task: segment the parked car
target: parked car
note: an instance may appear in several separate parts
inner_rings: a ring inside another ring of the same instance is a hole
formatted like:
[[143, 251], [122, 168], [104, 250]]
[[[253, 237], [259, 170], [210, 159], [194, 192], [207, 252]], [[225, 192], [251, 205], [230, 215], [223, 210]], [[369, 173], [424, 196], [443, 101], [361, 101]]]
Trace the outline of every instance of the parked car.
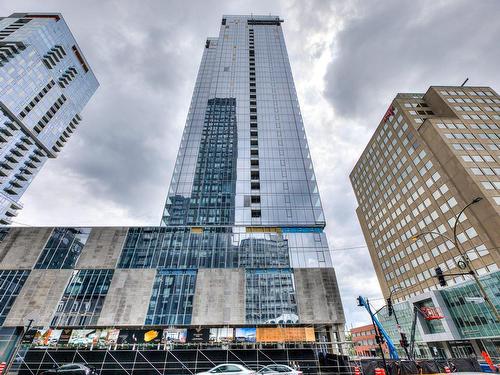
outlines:
[[288, 366], [284, 365], [268, 365], [259, 370], [257, 374], [274, 375], [303, 375], [303, 372], [299, 370], [296, 370]]
[[235, 374], [256, 375], [256, 372], [245, 367], [239, 364], [234, 364], [229, 363], [225, 364], [222, 364], [215, 367], [205, 372], [198, 373], [197, 375], [202, 375], [223, 374]]
[[41, 375], [56, 375], [54, 374], [63, 375], [92, 375], [97, 374], [96, 370], [90, 368], [83, 364], [75, 363], [66, 364], [62, 365], [55, 369], [47, 370], [41, 373]]

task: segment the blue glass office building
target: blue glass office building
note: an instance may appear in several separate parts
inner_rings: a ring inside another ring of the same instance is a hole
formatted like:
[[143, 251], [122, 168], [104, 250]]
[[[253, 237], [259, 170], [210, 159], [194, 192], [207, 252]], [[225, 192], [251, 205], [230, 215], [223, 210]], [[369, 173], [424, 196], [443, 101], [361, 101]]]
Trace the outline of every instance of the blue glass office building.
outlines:
[[40, 169], [49, 158], [55, 158], [75, 131], [82, 119], [81, 112], [97, 88], [98, 83], [68, 27], [60, 14], [30, 13], [17, 13], [0, 19], [0, 224], [9, 224], [22, 206], [18, 201]]
[[[113, 328], [122, 332], [114, 344], [129, 346], [131, 337], [144, 337], [140, 330], [147, 330], [151, 343], [171, 344], [171, 337], [186, 337], [184, 341], [178, 339], [176, 345], [219, 343], [230, 345], [246, 340], [261, 346], [292, 342], [296, 345], [322, 345], [323, 350], [335, 350], [344, 333], [344, 315], [324, 228], [325, 221], [283, 35], [281, 19], [273, 16], [223, 16], [218, 38], [208, 38], [202, 47], [203, 55], [160, 226], [153, 227], [39, 228], [12, 228], [0, 243], [0, 277], [16, 286], [0, 297], [5, 299], [0, 316], [4, 328], [23, 326], [27, 316], [33, 316], [33, 325], [39, 329], [51, 329], [72, 339], [55, 338], [50, 346], [79, 347], [83, 330], [98, 330], [103, 335], [110, 335]], [[96, 339], [94, 347], [107, 346]], [[237, 337], [245, 329], [245, 338]]]

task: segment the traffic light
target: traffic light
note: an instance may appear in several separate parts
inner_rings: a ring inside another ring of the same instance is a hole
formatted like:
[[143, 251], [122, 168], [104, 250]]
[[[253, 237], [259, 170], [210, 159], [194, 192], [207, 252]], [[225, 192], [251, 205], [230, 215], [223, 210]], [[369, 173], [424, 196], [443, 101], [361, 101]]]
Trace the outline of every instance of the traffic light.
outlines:
[[391, 298], [389, 298], [386, 300], [387, 302], [388, 316], [391, 316], [393, 313], [393, 307]]
[[435, 267], [436, 278], [437, 276], [440, 286], [447, 286], [447, 283], [443, 274], [442, 268], [438, 267], [436, 269]]
[[401, 339], [400, 341], [401, 347], [405, 348], [409, 347], [409, 344], [405, 333], [402, 332], [401, 335]]
[[384, 344], [385, 342], [384, 338], [377, 326], [376, 332], [375, 339], [375, 340], [377, 344]]

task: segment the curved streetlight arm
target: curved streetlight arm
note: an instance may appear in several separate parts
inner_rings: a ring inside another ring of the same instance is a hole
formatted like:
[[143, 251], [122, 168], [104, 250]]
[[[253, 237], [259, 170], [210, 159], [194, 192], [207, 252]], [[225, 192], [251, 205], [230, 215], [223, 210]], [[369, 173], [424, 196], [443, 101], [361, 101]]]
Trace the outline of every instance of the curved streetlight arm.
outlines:
[[[418, 234], [412, 237], [414, 241], [418, 240], [422, 235], [428, 234], [432, 234], [440, 236], [453, 243], [453, 244], [458, 251], [463, 261], [467, 263], [468, 259], [462, 252], [461, 249], [457, 246], [457, 242], [446, 235], [443, 234], [435, 231], [426, 231]], [[455, 264], [459, 265], [457, 261], [455, 259]]]
[[388, 298], [389, 299], [393, 298], [392, 297], [393, 292], [398, 291], [396, 290], [400, 290], [403, 289], [399, 286], [395, 286], [397, 287], [393, 288], [393, 291], [392, 289]]
[[443, 234], [435, 231], [423, 231], [425, 232], [421, 232], [416, 235], [413, 236], [412, 239], [417, 240], [422, 236], [428, 234], [432, 234], [444, 237], [446, 239], [451, 242], [455, 244], [455, 243], [456, 242], [446, 235]]
[[465, 262], [468, 263], [468, 258], [467, 258], [463, 255], [462, 250], [460, 247], [458, 238], [457, 237], [457, 229], [459, 221], [459, 220], [461, 216], [467, 208], [474, 204], [475, 204], [482, 200], [482, 198], [480, 197], [476, 197], [460, 211], [458, 215], [456, 216], [455, 221], [453, 228], [453, 235], [455, 247], [457, 248], [460, 254]]

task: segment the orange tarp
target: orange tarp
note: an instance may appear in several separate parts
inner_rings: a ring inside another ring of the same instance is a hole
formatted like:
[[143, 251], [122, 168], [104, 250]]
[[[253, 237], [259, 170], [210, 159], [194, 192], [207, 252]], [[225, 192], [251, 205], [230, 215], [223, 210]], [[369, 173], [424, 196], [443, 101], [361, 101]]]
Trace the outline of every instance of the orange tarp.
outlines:
[[256, 342], [315, 342], [314, 328], [310, 327], [298, 327], [284, 328], [278, 327], [280, 328], [257, 328], [256, 337]]

